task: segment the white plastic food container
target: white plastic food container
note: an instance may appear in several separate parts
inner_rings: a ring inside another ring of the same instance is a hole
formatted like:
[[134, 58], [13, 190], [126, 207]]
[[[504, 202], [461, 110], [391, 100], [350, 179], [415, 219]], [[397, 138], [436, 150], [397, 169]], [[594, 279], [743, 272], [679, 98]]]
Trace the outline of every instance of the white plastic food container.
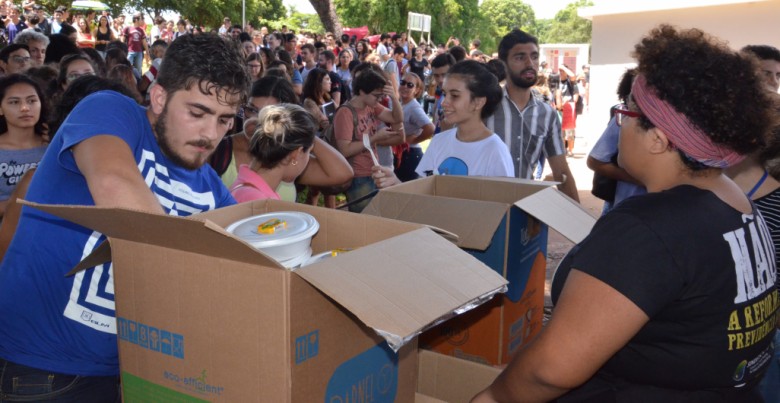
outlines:
[[[305, 213], [304, 212], [273, 212], [250, 217], [240, 220], [228, 226], [226, 230], [247, 242], [287, 267], [285, 262], [290, 261], [299, 265], [307, 260], [311, 253], [310, 245], [312, 237], [316, 234], [319, 228], [319, 224], [313, 216]], [[271, 233], [263, 233], [258, 231], [258, 227], [263, 224], [279, 223]]]
[[305, 266], [307, 262], [311, 259], [312, 255], [312, 249], [308, 247], [306, 253], [295, 258], [289, 260], [279, 261], [284, 267], [292, 271], [298, 268]]
[[353, 249], [335, 249], [318, 254], [310, 257], [305, 263], [301, 265], [301, 267], [308, 266], [336, 256], [340, 254], [347, 253]]

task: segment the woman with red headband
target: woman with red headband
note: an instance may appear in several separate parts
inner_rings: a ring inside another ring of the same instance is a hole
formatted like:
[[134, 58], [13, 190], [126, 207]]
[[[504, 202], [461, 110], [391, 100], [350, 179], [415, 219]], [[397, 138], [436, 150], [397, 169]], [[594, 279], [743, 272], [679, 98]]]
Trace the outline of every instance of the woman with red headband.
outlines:
[[555, 273], [552, 290], [555, 307], [550, 322], [530, 346], [519, 352], [492, 385], [474, 398], [475, 402], [509, 401], [608, 402], [762, 402], [757, 387], [769, 363], [778, 310], [774, 249], [766, 223], [746, 194], [722, 172], [759, 148], [773, 125], [772, 99], [763, 89], [753, 61], [699, 30], [680, 30], [664, 25], [654, 30], [635, 47], [638, 70], [628, 107], [617, 112], [621, 127], [618, 164], [645, 185], [649, 193], [625, 201], [599, 220], [588, 237], [573, 248]]

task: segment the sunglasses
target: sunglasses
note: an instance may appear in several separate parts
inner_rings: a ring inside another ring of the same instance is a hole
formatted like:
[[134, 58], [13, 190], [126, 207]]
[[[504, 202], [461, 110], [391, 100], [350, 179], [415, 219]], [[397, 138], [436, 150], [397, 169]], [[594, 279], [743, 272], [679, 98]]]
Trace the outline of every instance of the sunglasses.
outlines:
[[401, 85], [399, 86], [405, 86], [410, 89], [414, 88], [416, 83], [403, 80], [401, 80], [399, 84]]

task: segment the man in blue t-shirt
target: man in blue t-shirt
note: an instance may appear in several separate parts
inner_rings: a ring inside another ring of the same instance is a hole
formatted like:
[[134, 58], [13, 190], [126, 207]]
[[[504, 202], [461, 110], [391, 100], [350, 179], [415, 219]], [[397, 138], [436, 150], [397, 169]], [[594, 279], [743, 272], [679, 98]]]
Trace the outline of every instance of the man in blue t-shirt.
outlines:
[[[37, 203], [120, 207], [157, 213], [184, 216], [236, 203], [214, 171], [204, 164], [231, 125], [250, 82], [238, 47], [230, 41], [214, 35], [186, 35], [171, 44], [162, 62], [155, 86], [150, 91], [150, 106], [144, 109], [129, 98], [109, 91], [95, 93], [85, 98], [76, 106], [57, 132], [35, 174], [26, 198]], [[33, 401], [47, 400], [89, 402], [117, 401], [119, 394], [119, 375], [112, 267], [109, 262], [66, 278], [67, 272], [105, 240], [102, 234], [28, 207], [24, 207], [16, 234], [0, 267], [0, 395], [3, 399]]]

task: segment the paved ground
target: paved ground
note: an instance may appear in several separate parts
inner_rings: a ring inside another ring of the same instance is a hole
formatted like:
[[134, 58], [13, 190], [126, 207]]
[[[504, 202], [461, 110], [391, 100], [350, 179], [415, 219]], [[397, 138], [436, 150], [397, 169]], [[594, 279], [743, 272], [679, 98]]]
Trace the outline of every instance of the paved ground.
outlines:
[[[604, 202], [590, 194], [593, 173], [586, 165], [587, 155], [595, 142], [600, 136], [606, 126], [608, 113], [591, 113], [587, 111], [578, 118], [574, 153], [574, 157], [568, 157], [567, 161], [575, 179], [579, 193], [580, 203], [595, 217], [599, 217]], [[546, 299], [546, 306], [551, 306], [549, 291], [551, 278], [560, 261], [574, 244], [558, 233], [551, 229], [549, 233], [547, 266]], [[550, 174], [548, 166], [547, 167], [544, 175]]]

